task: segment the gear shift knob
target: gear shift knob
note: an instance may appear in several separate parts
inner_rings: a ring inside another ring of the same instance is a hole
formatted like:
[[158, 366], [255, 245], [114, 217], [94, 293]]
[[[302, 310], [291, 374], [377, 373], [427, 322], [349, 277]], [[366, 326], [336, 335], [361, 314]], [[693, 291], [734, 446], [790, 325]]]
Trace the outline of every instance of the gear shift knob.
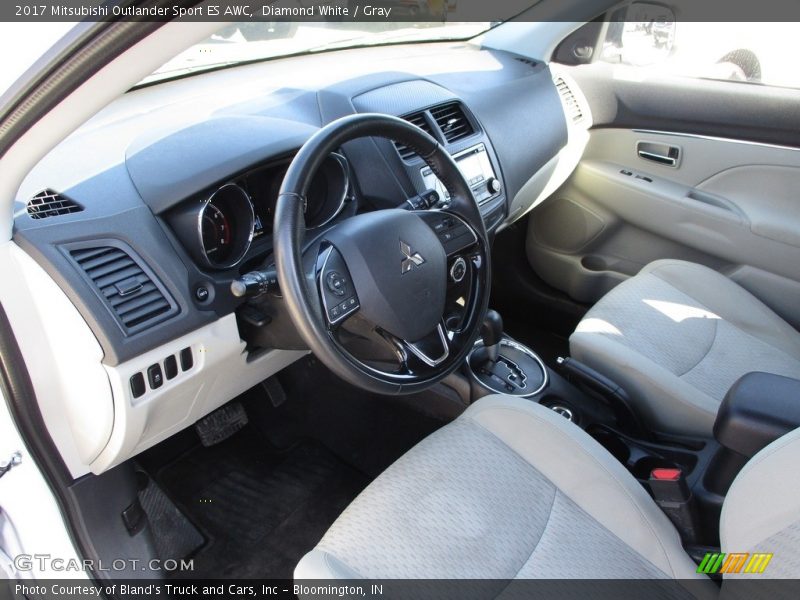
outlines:
[[481, 327], [480, 332], [487, 354], [487, 358], [492, 364], [495, 363], [499, 354], [500, 344], [503, 334], [503, 323], [502, 318], [497, 311], [490, 309], [487, 312]]

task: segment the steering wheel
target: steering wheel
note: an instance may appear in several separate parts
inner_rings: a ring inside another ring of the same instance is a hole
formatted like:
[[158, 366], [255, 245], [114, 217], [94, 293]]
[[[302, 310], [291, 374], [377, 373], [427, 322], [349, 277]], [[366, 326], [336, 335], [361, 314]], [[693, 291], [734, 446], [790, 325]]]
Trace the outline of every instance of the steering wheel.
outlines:
[[[274, 250], [277, 275], [286, 308], [300, 336], [317, 358], [337, 375], [360, 388], [383, 394], [400, 394], [421, 391], [438, 382], [461, 365], [476, 340], [488, 303], [490, 276], [489, 245], [486, 230], [472, 191], [451, 156], [429, 134], [399, 118], [378, 114], [360, 114], [341, 118], [320, 129], [297, 153], [285, 175], [276, 204], [274, 223]], [[305, 239], [304, 207], [311, 179], [326, 157], [346, 142], [365, 137], [381, 137], [406, 145], [422, 157], [448, 191], [451, 200], [443, 210], [420, 210], [387, 209], [358, 214], [328, 229], [310, 244]], [[349, 343], [356, 339], [379, 341], [392, 359], [381, 362], [358, 356]]]

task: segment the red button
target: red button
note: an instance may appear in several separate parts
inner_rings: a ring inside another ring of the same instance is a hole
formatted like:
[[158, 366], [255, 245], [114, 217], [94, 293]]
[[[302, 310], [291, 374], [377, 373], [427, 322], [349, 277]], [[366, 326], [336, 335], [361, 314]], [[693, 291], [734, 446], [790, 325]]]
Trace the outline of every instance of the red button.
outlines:
[[681, 469], [673, 468], [657, 468], [652, 470], [650, 478], [655, 480], [666, 481], [676, 481], [680, 480], [682, 473]]

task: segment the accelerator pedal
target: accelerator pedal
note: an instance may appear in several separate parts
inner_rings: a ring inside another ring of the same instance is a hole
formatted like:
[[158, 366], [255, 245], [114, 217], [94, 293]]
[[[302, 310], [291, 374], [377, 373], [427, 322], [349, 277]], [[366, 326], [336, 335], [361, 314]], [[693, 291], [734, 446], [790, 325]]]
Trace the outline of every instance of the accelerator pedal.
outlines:
[[234, 402], [226, 405], [211, 413], [195, 423], [195, 429], [200, 438], [202, 445], [208, 447], [220, 443], [242, 429], [248, 422], [247, 414], [240, 402]]

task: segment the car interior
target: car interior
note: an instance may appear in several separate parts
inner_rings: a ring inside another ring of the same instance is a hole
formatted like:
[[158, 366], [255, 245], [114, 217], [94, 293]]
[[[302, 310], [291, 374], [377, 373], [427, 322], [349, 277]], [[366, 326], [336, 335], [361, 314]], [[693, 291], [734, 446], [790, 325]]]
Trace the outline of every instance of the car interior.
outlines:
[[[800, 484], [792, 474], [800, 457], [800, 253], [798, 88], [679, 75], [597, 58], [614, 45], [615, 14], [629, 5], [587, 5], [584, 22], [503, 23], [467, 39], [377, 44], [246, 61], [131, 86], [33, 164], [15, 194], [13, 230], [3, 250], [2, 329], [11, 331], [30, 378], [11, 408], [43, 442], [71, 536], [85, 557], [193, 560], [193, 570], [151, 574], [168, 579], [563, 579], [692, 579], [712, 589], [722, 581], [707, 555], [743, 553], [771, 558], [726, 569], [724, 577], [798, 577]], [[659, 16], [647, 28], [624, 30], [658, 48], [673, 44], [672, 31]], [[131, 569], [112, 577], [143, 577]]]

